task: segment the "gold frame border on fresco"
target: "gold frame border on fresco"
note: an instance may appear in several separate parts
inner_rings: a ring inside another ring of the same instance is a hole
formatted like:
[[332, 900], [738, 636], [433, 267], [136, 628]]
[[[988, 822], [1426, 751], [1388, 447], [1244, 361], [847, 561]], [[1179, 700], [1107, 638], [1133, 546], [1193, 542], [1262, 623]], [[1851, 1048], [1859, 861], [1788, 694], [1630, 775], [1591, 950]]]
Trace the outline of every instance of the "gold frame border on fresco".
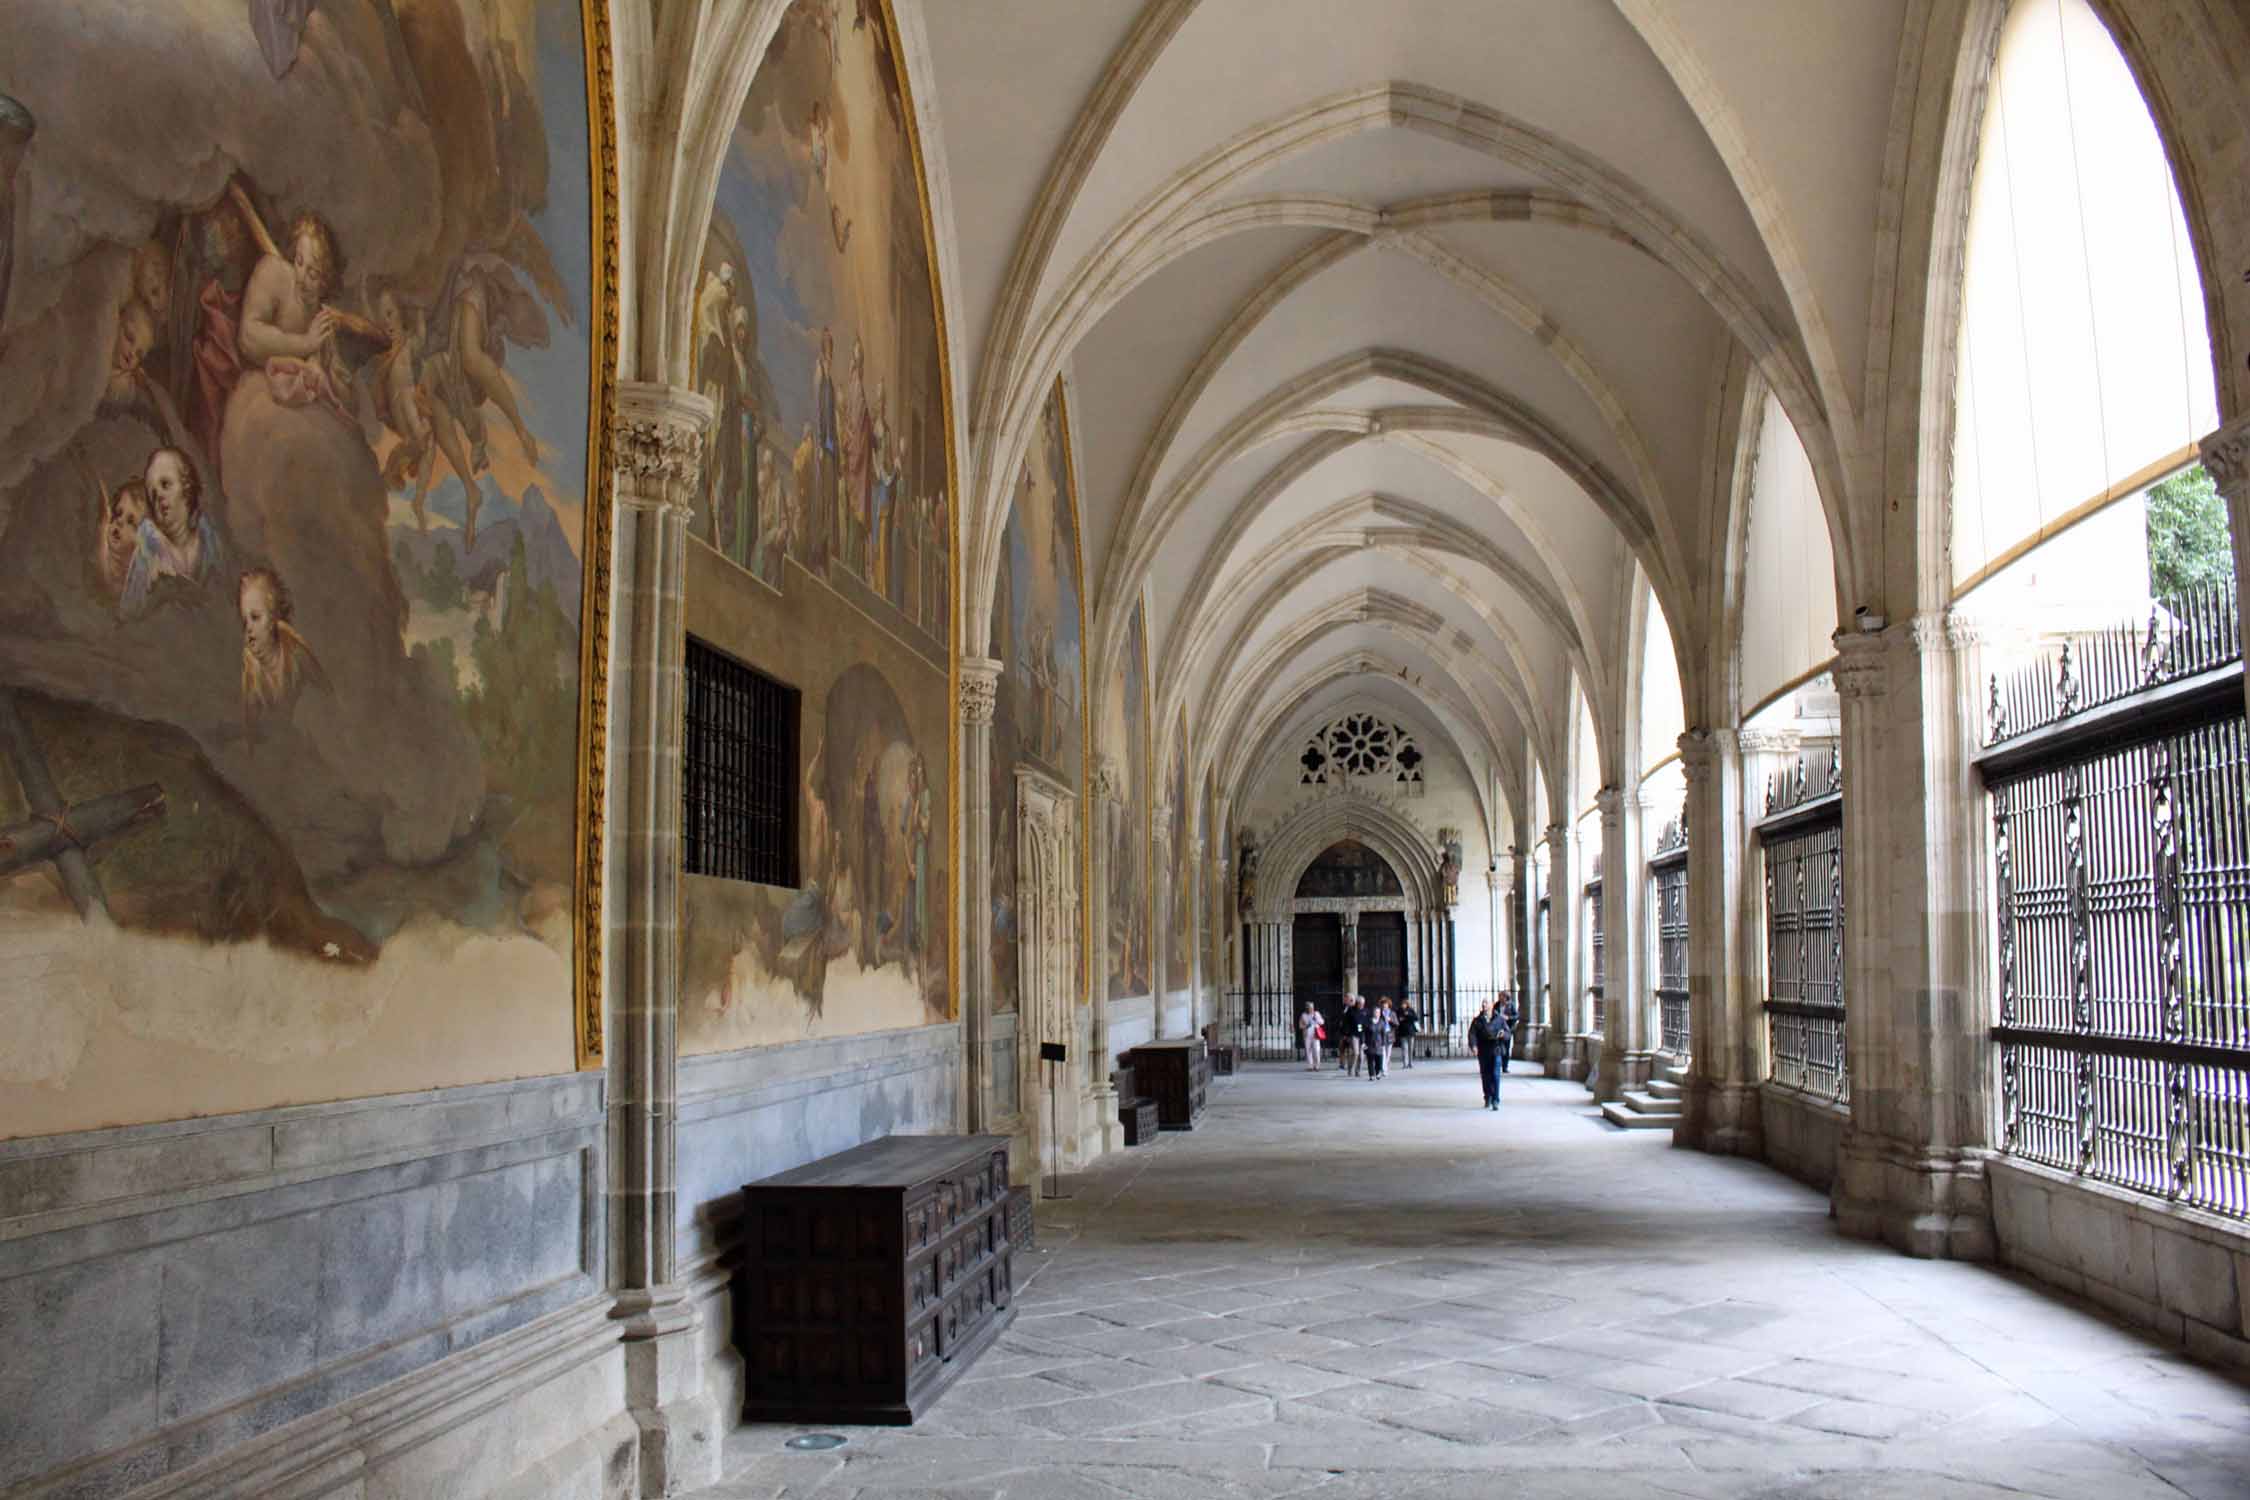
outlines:
[[580, 0], [587, 93], [590, 226], [595, 257], [589, 293], [590, 381], [584, 515], [575, 855], [576, 897], [573, 1003], [576, 1065], [581, 1070], [600, 1066], [604, 1056], [603, 923], [606, 739], [613, 476], [609, 450], [615, 415], [619, 269], [617, 153], [613, 118], [614, 68], [607, 0]]
[[1057, 410], [1062, 456], [1064, 500], [1068, 507], [1073, 548], [1073, 590], [1077, 603], [1080, 663], [1081, 756], [1077, 792], [1080, 852], [1081, 970], [1082, 988], [1078, 1006], [1093, 1004], [1097, 978], [1106, 985], [1106, 960], [1101, 965], [1105, 972], [1097, 976], [1093, 926], [1094, 831], [1092, 827], [1093, 719], [1091, 708], [1094, 692], [1087, 667], [1088, 616], [1083, 560], [1083, 533], [1079, 505], [1074, 440], [1065, 381], [1058, 373], [1051, 392]]

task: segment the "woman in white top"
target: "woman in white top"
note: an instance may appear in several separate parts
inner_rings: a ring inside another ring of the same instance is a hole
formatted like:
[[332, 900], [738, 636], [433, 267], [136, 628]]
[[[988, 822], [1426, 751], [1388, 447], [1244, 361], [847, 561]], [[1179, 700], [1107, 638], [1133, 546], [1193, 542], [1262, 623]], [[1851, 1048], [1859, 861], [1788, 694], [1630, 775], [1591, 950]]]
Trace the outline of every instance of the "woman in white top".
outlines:
[[1320, 1032], [1323, 1024], [1321, 1015], [1315, 1003], [1308, 998], [1297, 1021], [1306, 1065], [1309, 1070], [1318, 1071], [1321, 1065], [1321, 1051]]

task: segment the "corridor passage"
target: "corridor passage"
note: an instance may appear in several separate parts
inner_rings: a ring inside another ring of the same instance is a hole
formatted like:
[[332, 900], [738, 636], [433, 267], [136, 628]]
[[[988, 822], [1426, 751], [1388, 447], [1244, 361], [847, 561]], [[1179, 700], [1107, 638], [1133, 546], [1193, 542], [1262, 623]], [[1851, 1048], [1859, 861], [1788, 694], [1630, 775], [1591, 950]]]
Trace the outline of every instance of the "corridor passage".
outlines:
[[1201, 1128], [1105, 1159], [1067, 1202], [1039, 1204], [1039, 1240], [1012, 1330], [916, 1429], [848, 1429], [849, 1445], [831, 1454], [785, 1454], [790, 1428], [750, 1426], [731, 1437], [721, 1497], [942, 1495], [949, 1500], [1319, 1496], [1332, 1500], [1679, 1496], [1931, 1500], [2008, 1496], [2231, 1500], [2250, 1494], [2250, 1389], [2003, 1272], [1909, 1259], [1834, 1234], [1822, 1196], [1757, 1165], [1670, 1150], [1666, 1134], [1621, 1134], [1599, 1123], [1581, 1086], [1514, 1074], [1498, 1115], [1480, 1112], [1471, 1064], [1422, 1065], [1375, 1083], [1271, 1065], [1219, 1082]]

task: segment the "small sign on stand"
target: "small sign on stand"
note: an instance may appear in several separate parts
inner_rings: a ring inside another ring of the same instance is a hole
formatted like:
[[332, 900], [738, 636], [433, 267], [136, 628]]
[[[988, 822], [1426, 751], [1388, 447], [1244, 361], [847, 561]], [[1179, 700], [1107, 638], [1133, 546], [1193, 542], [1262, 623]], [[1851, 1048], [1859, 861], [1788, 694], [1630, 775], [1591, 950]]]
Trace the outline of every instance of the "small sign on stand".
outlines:
[[1049, 1184], [1045, 1197], [1050, 1200], [1064, 1199], [1070, 1196], [1059, 1191], [1059, 1164], [1061, 1141], [1059, 1122], [1060, 1075], [1061, 1065], [1067, 1060], [1067, 1049], [1061, 1042], [1041, 1042], [1040, 1047], [1040, 1060], [1049, 1065], [1049, 1080], [1051, 1127], [1049, 1146]]

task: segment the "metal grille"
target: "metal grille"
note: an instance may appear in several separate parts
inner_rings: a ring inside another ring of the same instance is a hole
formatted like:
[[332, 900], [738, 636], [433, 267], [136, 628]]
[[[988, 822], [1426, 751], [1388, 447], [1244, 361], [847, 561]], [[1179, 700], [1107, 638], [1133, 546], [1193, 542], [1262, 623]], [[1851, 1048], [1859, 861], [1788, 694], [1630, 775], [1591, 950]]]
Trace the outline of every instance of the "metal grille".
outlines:
[[2250, 1217], [2250, 762], [2232, 594], [2218, 591], [2158, 611], [2149, 627], [2080, 638], [1992, 690], [1992, 747], [1980, 760], [1993, 817], [2003, 1152], [2235, 1218]]
[[1651, 898], [1657, 921], [1657, 973], [1655, 989], [1659, 1013], [1659, 1050], [1675, 1057], [1686, 1058], [1690, 1053], [1690, 1013], [1688, 983], [1687, 863], [1683, 852], [1651, 865]]
[[690, 636], [686, 643], [683, 790], [683, 870], [687, 873], [792, 887], [798, 884], [796, 798], [800, 694]]
[[1583, 893], [1587, 911], [1590, 979], [1587, 992], [1589, 1020], [1587, 1029], [1593, 1033], [1605, 1033], [1605, 991], [1606, 969], [1601, 880], [1597, 879], [1586, 886]]
[[1843, 977], [1843, 858], [1841, 796], [1829, 793], [1759, 827], [1765, 879], [1767, 995], [1764, 1004], [1768, 1027], [1769, 1075], [1773, 1082], [1840, 1102], [1850, 1099]]

